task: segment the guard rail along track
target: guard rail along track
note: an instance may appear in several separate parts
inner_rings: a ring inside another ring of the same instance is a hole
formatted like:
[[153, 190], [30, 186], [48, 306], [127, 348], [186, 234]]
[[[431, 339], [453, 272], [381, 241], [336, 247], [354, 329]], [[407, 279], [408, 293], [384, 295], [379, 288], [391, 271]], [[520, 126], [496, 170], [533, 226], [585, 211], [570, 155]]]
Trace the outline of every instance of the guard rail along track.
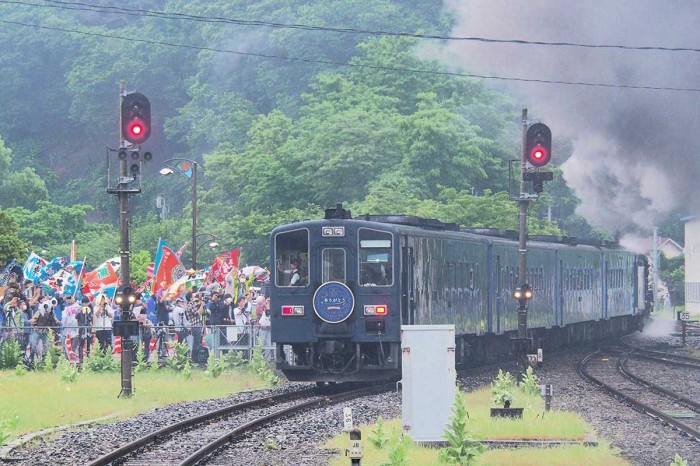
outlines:
[[[603, 355], [600, 349], [585, 357], [579, 364], [578, 369], [582, 377], [601, 387], [608, 392], [630, 404], [633, 408], [658, 420], [666, 423], [686, 434], [698, 442], [700, 442], [700, 430], [691, 427], [669, 415], [626, 394], [600, 379], [590, 374], [587, 368], [588, 363], [595, 355]], [[621, 352], [617, 364], [618, 370], [626, 377], [646, 387], [651, 390], [661, 394], [676, 402], [681, 403], [686, 405], [695, 411], [700, 413], [700, 403], [686, 398], [635, 375], [630, 372], [626, 365], [629, 352]]]
[[381, 392], [394, 388], [393, 383], [384, 385], [349, 389], [341, 385], [335, 386], [334, 393], [328, 393], [328, 389], [311, 388], [290, 393], [269, 396], [234, 404], [177, 422], [138, 438], [90, 462], [87, 466], [104, 466], [114, 464], [123, 464], [147, 453], [148, 448], [173, 437], [173, 435], [214, 420], [231, 416], [245, 410], [267, 408], [279, 404], [298, 400], [311, 399], [254, 419], [225, 432], [214, 440], [202, 446], [180, 462], [170, 464], [194, 465], [243, 434], [261, 427], [278, 419], [290, 416], [305, 410], [331, 404], [348, 399]]

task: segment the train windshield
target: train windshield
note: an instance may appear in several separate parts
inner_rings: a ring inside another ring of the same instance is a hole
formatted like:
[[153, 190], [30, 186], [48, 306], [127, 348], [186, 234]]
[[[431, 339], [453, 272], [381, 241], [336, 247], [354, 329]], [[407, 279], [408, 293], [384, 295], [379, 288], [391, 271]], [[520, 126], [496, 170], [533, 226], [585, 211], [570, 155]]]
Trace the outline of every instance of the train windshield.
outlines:
[[359, 240], [359, 253], [358, 257], [359, 263], [359, 282], [361, 286], [389, 286], [393, 284], [393, 267], [392, 244], [392, 236], [390, 233], [362, 228], [358, 232]]
[[346, 282], [346, 269], [345, 250], [337, 248], [329, 248], [322, 251], [322, 282], [336, 281], [344, 283]]
[[301, 229], [288, 232], [278, 233], [275, 238], [275, 259], [276, 267], [275, 282], [276, 286], [308, 286], [309, 263], [308, 259], [309, 243], [309, 231], [306, 229]]

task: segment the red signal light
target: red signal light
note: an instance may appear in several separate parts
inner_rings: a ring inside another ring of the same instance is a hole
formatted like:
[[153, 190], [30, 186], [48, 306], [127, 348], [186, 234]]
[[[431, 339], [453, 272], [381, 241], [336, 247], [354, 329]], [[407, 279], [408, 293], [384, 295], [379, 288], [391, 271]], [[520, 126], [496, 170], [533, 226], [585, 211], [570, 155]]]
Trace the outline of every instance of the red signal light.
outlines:
[[533, 149], [532, 156], [533, 160], [540, 161], [544, 160], [546, 156], [546, 151], [542, 148], [538, 147]]
[[124, 96], [122, 101], [121, 110], [122, 135], [125, 140], [133, 144], [140, 144], [144, 142], [149, 138], [151, 131], [151, 124], [150, 103], [146, 96], [139, 93], [129, 93]]
[[128, 132], [130, 133], [133, 138], [139, 138], [139, 136], [141, 136], [144, 131], [144, 126], [138, 121], [134, 121], [129, 124], [128, 128]]
[[383, 305], [381, 305], [375, 307], [375, 315], [386, 315], [387, 313], [387, 307]]

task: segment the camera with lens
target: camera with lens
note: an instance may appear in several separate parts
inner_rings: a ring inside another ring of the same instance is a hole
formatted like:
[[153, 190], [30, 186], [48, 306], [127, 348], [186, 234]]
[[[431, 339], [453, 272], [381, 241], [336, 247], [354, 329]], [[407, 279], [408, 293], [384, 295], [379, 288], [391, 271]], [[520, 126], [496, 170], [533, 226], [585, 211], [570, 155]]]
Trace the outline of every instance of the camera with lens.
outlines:
[[44, 303], [42, 304], [43, 308], [43, 309], [48, 310], [50, 308], [50, 304], [48, 303]]
[[57, 307], [58, 303], [58, 300], [56, 298], [52, 298], [50, 302], [50, 303], [53, 308]]

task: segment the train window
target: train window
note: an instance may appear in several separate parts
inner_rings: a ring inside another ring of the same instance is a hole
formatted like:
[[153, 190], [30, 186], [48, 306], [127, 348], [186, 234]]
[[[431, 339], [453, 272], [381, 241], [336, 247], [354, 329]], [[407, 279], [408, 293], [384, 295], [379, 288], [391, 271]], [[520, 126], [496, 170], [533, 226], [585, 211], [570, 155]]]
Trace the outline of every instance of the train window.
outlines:
[[331, 248], [322, 250], [322, 282], [336, 281], [344, 283], [346, 282], [346, 271], [345, 250], [338, 248]]
[[308, 260], [309, 254], [309, 232], [306, 228], [293, 231], [278, 233], [275, 238], [275, 260], [277, 273], [275, 275], [275, 286], [307, 286], [309, 282], [310, 265]]
[[362, 228], [358, 231], [359, 243], [358, 265], [359, 277], [359, 282], [360, 286], [389, 286], [393, 284], [393, 267], [392, 236], [390, 233]]

